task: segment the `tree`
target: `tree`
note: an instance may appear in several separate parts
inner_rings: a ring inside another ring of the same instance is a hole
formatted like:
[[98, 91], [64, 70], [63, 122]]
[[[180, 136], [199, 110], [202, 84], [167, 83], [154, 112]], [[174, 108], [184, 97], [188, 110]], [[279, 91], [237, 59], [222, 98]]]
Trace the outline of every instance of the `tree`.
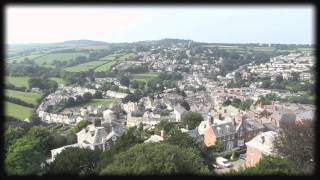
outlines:
[[42, 151], [42, 152], [46, 153], [46, 154], [50, 152], [51, 145], [52, 141], [52, 136], [51, 136], [48, 128], [42, 125], [37, 125], [39, 126], [34, 126], [28, 131], [27, 136], [30, 136], [30, 138], [38, 139], [39, 141], [39, 145]]
[[294, 122], [290, 123], [286, 123], [281, 129], [279, 134], [276, 138], [274, 146], [276, 152], [283, 156], [287, 158], [289, 162], [291, 167], [297, 172], [304, 174], [308, 174], [313, 173], [315, 166], [314, 159], [314, 146], [315, 138], [313, 122], [307, 120], [302, 123], [296, 123]]
[[161, 175], [184, 174], [190, 174], [207, 175], [210, 173], [208, 169], [204, 163], [198, 152], [192, 148], [180, 148], [179, 146], [167, 144], [160, 143], [156, 144], [149, 143], [147, 144], [138, 144], [132, 147], [128, 150], [126, 152], [122, 152], [116, 155], [112, 163], [104, 168], [100, 173], [102, 175]]
[[8, 127], [5, 131], [5, 136], [4, 134], [5, 140], [5, 145], [6, 149], [11, 145], [14, 143], [15, 143], [16, 140], [20, 138], [24, 135], [25, 135], [26, 131], [26, 130], [20, 127]]
[[93, 174], [97, 163], [100, 159], [100, 158], [102, 151], [100, 150], [93, 150], [85, 148], [80, 148], [68, 147], [56, 156], [54, 161], [50, 164], [49, 169], [49, 174], [60, 174], [81, 175], [88, 175]]
[[203, 118], [201, 114], [194, 112], [185, 112], [187, 113], [183, 114], [182, 119], [182, 124], [185, 128], [187, 124], [188, 125], [188, 129], [190, 130], [196, 128], [201, 122], [202, 120], [203, 122]]
[[21, 138], [20, 138], [14, 143], [10, 146], [6, 155], [5, 162], [5, 168], [8, 175], [33, 175], [37, 174], [41, 172], [41, 163], [45, 161], [46, 156], [41, 152], [40, 142], [39, 139], [33, 138], [29, 136], [25, 136]]
[[82, 130], [82, 129], [86, 127], [90, 124], [92, 123], [88, 120], [82, 120], [76, 124], [77, 125], [73, 127], [71, 131], [71, 132], [75, 134]]
[[190, 106], [188, 102], [184, 100], [180, 103], [182, 107], [183, 106], [188, 112], [190, 110]]
[[121, 84], [125, 86], [129, 86], [130, 82], [130, 79], [126, 76], [121, 76], [119, 81], [120, 81]]
[[195, 139], [189, 136], [189, 135], [178, 130], [177, 130], [173, 132], [175, 133], [170, 133], [170, 136], [166, 138], [164, 142], [167, 143], [174, 145], [176, 145], [182, 148], [189, 148], [194, 147], [192, 148], [198, 149], [198, 146]]

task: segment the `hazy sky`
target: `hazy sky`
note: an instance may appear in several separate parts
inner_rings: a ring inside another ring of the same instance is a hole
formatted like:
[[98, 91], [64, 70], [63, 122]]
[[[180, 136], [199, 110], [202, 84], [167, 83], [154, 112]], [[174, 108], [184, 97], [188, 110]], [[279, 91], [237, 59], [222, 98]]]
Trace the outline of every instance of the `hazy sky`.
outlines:
[[157, 7], [153, 6], [85, 6], [7, 6], [6, 11], [6, 42], [10, 44], [15, 43], [35, 43], [58, 42], [69, 40], [87, 39], [104, 41], [109, 42], [130, 42], [148, 40], [156, 40], [166, 38], [174, 38], [189, 39], [201, 42], [240, 43], [283, 43], [306, 44], [314, 43], [314, 19], [315, 9], [311, 6], [218, 6], [161, 6]]

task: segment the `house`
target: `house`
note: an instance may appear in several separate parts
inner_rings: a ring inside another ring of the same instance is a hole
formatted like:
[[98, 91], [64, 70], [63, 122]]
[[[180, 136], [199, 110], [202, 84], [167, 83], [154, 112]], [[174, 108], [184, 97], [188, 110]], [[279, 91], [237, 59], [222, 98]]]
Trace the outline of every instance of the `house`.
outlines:
[[183, 107], [180, 105], [178, 105], [174, 107], [175, 121], [177, 122], [181, 122], [182, 120], [182, 115], [186, 112], [188, 111]]
[[246, 157], [245, 166], [248, 167], [254, 167], [261, 159], [263, 155], [270, 156], [268, 155], [273, 155], [275, 154], [273, 150], [273, 143], [277, 134], [276, 132], [272, 131], [268, 131], [260, 134], [255, 137], [250, 141], [246, 143], [247, 150], [246, 153]]
[[115, 114], [112, 110], [108, 109], [104, 111], [103, 112], [103, 119], [102, 124], [109, 123], [109, 124], [114, 120], [116, 119], [116, 115]]
[[224, 143], [224, 149], [227, 150], [231, 150], [237, 147], [238, 142], [237, 141], [236, 132], [237, 134], [236, 129], [234, 125], [231, 121], [226, 121], [228, 122], [217, 124], [215, 124], [211, 122], [209, 122], [209, 126], [206, 130], [204, 136], [204, 141], [205, 145], [209, 147], [210, 146], [215, 145], [217, 141], [220, 141]]

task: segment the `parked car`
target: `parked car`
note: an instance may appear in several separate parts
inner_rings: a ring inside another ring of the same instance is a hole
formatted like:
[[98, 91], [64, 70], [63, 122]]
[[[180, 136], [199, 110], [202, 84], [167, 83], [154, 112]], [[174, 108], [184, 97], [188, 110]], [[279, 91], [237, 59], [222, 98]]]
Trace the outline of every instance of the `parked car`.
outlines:
[[229, 161], [228, 163], [228, 160], [222, 157], [217, 157], [216, 160], [216, 164], [221, 167], [225, 168], [229, 168], [233, 166], [232, 165]]
[[245, 160], [246, 159], [246, 155], [245, 154], [241, 154], [240, 153], [239, 158]]

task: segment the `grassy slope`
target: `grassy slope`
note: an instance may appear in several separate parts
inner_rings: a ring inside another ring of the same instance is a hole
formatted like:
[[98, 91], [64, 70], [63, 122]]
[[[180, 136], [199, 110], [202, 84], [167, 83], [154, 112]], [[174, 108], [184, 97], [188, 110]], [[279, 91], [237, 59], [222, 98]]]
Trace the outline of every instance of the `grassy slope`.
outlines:
[[18, 87], [27, 87], [27, 88], [29, 87], [28, 82], [28, 80], [31, 78], [27, 77], [19, 77], [7, 76], [6, 78], [6, 82], [10, 83]]
[[32, 110], [31, 108], [19, 105], [9, 102], [5, 102], [5, 115], [10, 116], [11, 116], [18, 119], [23, 120], [26, 118], [29, 118], [32, 112]]
[[35, 63], [41, 65], [46, 62], [46, 64], [53, 64], [51, 63], [55, 60], [60, 61], [70, 61], [68, 60], [73, 59], [79, 56], [88, 56], [88, 54], [80, 52], [73, 52], [71, 53], [56, 53], [48, 54], [39, 58], [37, 58], [35, 59]]
[[103, 64], [110, 62], [108, 61], [90, 61], [92, 62], [85, 63], [70, 67], [64, 69], [64, 70], [72, 72], [79, 72], [88, 71], [92, 69], [94, 69], [102, 65]]
[[12, 97], [20, 99], [23, 101], [28, 102], [26, 103], [31, 103], [36, 105], [38, 103], [35, 101], [41, 97], [41, 94], [32, 92], [24, 92], [12, 90], [7, 90], [9, 89], [5, 90], [5, 95], [9, 97]]

